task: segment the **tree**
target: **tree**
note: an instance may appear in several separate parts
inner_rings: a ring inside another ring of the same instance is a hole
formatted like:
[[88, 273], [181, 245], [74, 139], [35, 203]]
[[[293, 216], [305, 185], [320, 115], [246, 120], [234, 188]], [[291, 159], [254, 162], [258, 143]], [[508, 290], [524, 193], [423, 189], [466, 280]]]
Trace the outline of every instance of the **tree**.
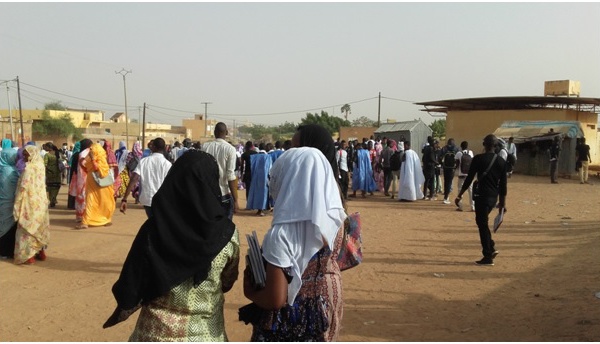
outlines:
[[57, 118], [52, 118], [47, 110], [43, 110], [41, 120], [34, 121], [32, 129], [34, 135], [44, 137], [52, 136], [56, 137], [57, 136], [67, 138], [72, 135], [73, 135], [72, 139], [76, 142], [84, 138], [79, 128], [75, 127], [72, 121], [70, 114], [66, 113]]
[[366, 116], [362, 116], [352, 121], [352, 126], [355, 127], [376, 127], [377, 122], [366, 117]]
[[344, 104], [341, 108], [341, 112], [345, 113], [345, 120], [348, 120], [348, 115], [351, 111], [351, 106], [348, 104]]
[[44, 110], [53, 110], [64, 111], [68, 109], [63, 105], [62, 106], [61, 101], [53, 101], [55, 102], [46, 103], [44, 106]]
[[352, 126], [350, 122], [341, 118], [334, 116], [329, 116], [327, 112], [322, 110], [320, 115], [317, 113], [313, 114], [311, 113], [307, 113], [306, 117], [301, 120], [301, 124], [317, 124], [322, 126], [328, 130], [331, 135], [335, 132], [339, 132], [339, 127], [347, 127]]
[[436, 119], [438, 120], [434, 120], [434, 122], [429, 125], [433, 132], [433, 137], [442, 138], [446, 137], [445, 136], [446, 124], [446, 120], [444, 119]]

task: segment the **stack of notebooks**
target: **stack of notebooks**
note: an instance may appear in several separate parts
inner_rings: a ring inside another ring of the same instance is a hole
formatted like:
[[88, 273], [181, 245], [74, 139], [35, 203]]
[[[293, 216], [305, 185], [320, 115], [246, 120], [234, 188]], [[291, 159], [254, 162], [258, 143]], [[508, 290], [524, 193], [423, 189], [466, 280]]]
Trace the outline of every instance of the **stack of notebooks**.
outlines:
[[249, 246], [246, 258], [246, 263], [250, 268], [253, 281], [254, 288], [264, 288], [266, 281], [266, 275], [265, 264], [264, 264], [260, 246], [256, 232], [257, 231], [253, 231], [252, 235], [246, 234], [247, 241]]

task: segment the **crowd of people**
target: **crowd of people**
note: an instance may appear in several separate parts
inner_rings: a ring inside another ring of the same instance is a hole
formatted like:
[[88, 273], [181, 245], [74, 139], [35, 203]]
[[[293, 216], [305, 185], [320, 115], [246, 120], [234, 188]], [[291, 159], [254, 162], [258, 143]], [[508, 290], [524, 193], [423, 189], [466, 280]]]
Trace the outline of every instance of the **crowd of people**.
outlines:
[[[291, 140], [283, 142], [233, 144], [227, 141], [228, 131], [224, 122], [215, 125], [214, 140], [201, 144], [188, 139], [169, 147], [161, 137], [151, 140], [144, 151], [137, 141], [129, 152], [124, 141], [115, 152], [109, 141], [83, 139], [68, 150], [66, 144], [60, 149], [50, 142], [43, 145], [43, 153], [31, 142], [16, 150], [10, 140], [3, 140], [0, 155], [0, 255], [10, 257], [18, 264], [45, 260], [49, 237], [49, 209], [58, 203], [56, 196], [63, 184], [68, 186], [68, 209], [75, 210], [76, 230], [92, 226], [110, 226], [116, 207], [126, 215], [130, 196], [144, 207], [147, 218], [137, 233], [117, 281], [112, 289], [117, 305], [103, 327], [113, 327], [141, 309], [131, 341], [227, 341], [223, 314], [224, 296], [237, 281], [240, 256], [239, 228], [232, 220], [240, 209], [238, 190], [246, 190], [246, 210], [256, 210], [257, 217], [272, 214], [271, 226], [261, 243], [266, 273], [266, 285], [260, 288], [254, 285], [249, 267], [244, 271], [243, 292], [252, 303], [240, 309], [240, 319], [252, 325], [252, 341], [334, 341], [338, 337], [343, 311], [341, 273], [337, 261], [343, 241], [348, 199], [356, 198], [359, 189], [363, 198], [378, 192], [398, 201], [436, 200], [436, 194], [443, 194], [443, 204], [450, 204], [454, 176], [458, 178], [455, 205], [462, 212], [462, 194], [469, 192], [469, 207], [475, 214], [483, 255], [477, 265], [493, 265], [498, 254], [488, 224], [492, 209], [506, 209], [507, 183], [516, 161], [517, 150], [511, 137], [507, 144], [490, 134], [483, 139], [483, 153], [475, 155], [465, 140], [457, 147], [452, 138], [443, 147], [431, 136], [423, 147], [412, 147], [408, 139], [364, 138], [362, 142], [334, 141], [326, 129], [318, 125], [300, 125]], [[578, 159], [589, 160], [589, 147], [578, 146]], [[557, 140], [550, 153], [556, 159], [561, 145]]]

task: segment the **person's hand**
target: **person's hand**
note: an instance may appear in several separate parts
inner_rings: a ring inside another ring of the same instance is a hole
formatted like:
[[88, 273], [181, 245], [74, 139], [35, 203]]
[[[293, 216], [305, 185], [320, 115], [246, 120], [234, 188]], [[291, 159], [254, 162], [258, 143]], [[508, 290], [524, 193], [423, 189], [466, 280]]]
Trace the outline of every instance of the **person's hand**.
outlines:
[[233, 212], [236, 213], [239, 211], [239, 207], [237, 199], [234, 202], [234, 207]]
[[126, 200], [122, 200], [121, 203], [120, 207], [120, 211], [124, 214], [126, 213], [127, 207], [127, 202]]
[[507, 210], [504, 203], [498, 203], [497, 208], [500, 209], [504, 209], [504, 211], [506, 214]]

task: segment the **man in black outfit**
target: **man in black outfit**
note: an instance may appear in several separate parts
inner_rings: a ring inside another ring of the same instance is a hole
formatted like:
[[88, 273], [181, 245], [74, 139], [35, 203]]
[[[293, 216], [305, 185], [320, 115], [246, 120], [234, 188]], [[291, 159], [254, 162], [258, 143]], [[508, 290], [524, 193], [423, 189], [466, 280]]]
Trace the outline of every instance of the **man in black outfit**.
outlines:
[[560, 147], [560, 138], [559, 136], [555, 136], [552, 144], [549, 151], [550, 155], [550, 171], [551, 183], [556, 184], [558, 184], [557, 177], [558, 165], [558, 161], [561, 148]]
[[499, 252], [495, 250], [495, 244], [492, 238], [488, 223], [489, 214], [496, 206], [500, 209], [505, 208], [505, 202], [507, 191], [506, 161], [498, 157], [494, 150], [497, 143], [496, 137], [490, 134], [485, 137], [483, 143], [485, 149], [485, 153], [476, 155], [472, 160], [469, 172], [455, 201], [458, 204], [462, 198], [463, 193], [469, 188], [476, 174], [478, 182], [477, 191], [473, 188], [473, 196], [475, 204], [476, 221], [479, 231], [482, 248], [483, 258], [475, 263], [479, 265], [494, 265], [493, 261]]
[[455, 156], [458, 151], [453, 138], [450, 138], [447, 143], [447, 145], [442, 148], [441, 153], [441, 163], [443, 168], [444, 184], [444, 204], [450, 204], [449, 195], [451, 191], [453, 179], [457, 165], [455, 158]]
[[[434, 182], [436, 161], [434, 143], [432, 136], [428, 136], [427, 139], [429, 144], [422, 149], [423, 174], [425, 178], [424, 185], [424, 194], [427, 200], [434, 200]], [[427, 191], [429, 188], [429, 195], [427, 195]]]
[[251, 155], [258, 153], [254, 150], [254, 146], [252, 141], [247, 141], [245, 145], [245, 149], [243, 154], [241, 156], [241, 166], [240, 168], [242, 172], [242, 181], [244, 184], [246, 191], [246, 199], [248, 199], [249, 195], [251, 180]]

